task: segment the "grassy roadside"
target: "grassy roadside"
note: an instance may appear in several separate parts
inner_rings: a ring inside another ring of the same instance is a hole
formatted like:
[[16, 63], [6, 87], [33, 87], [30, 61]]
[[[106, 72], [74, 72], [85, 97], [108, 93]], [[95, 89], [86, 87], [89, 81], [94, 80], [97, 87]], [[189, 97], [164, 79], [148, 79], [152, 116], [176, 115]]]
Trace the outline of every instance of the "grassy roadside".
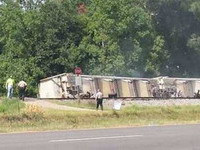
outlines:
[[[3, 111], [0, 110], [0, 132], [9, 132], [32, 131], [60, 130], [73, 129], [100, 128], [114, 127], [133, 126], [154, 125], [177, 124], [200, 123], [200, 106], [181, 106], [159, 107], [148, 107], [132, 106], [127, 108], [120, 111], [113, 111], [111, 110], [102, 112], [100, 111], [83, 111], [79, 112], [75, 111], [66, 111], [47, 109], [43, 109], [37, 106], [32, 105], [26, 106], [20, 101], [20, 113], [16, 107], [16, 101], [14, 100], [9, 102], [9, 106]], [[5, 106], [6, 101], [0, 102], [0, 108]]]
[[96, 104], [95, 100], [89, 101], [86, 103], [81, 102], [77, 100], [71, 101], [65, 101], [51, 100], [52, 101], [48, 101], [56, 104], [63, 105], [73, 107], [82, 108], [91, 109], [95, 109], [96, 108]]

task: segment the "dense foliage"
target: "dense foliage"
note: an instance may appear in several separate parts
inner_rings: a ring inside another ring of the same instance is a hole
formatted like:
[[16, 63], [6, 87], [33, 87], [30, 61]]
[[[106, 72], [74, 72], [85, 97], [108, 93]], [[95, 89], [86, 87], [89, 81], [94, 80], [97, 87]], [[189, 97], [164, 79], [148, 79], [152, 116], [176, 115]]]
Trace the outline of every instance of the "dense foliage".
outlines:
[[120, 0], [115, 1], [111, 0], [21, 0], [0, 0], [0, 91], [5, 93], [5, 81], [11, 74], [17, 82], [22, 79], [26, 80], [29, 85], [29, 94], [34, 95], [37, 91], [37, 85], [40, 79], [46, 77], [65, 72], [72, 72], [76, 66], [80, 66], [85, 74], [112, 75], [143, 77], [158, 76], [163, 75], [181, 77], [199, 77], [200, 71], [198, 65], [200, 62], [200, 27], [200, 2], [197, 0]]

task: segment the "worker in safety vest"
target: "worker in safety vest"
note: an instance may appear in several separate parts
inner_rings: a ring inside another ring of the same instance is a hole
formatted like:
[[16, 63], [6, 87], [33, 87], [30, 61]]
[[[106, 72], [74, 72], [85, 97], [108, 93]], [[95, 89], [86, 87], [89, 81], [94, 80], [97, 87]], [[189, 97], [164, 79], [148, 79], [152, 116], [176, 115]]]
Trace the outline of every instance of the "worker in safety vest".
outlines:
[[11, 75], [10, 78], [7, 79], [6, 84], [7, 94], [7, 98], [12, 98], [13, 94], [14, 78], [13, 80]]

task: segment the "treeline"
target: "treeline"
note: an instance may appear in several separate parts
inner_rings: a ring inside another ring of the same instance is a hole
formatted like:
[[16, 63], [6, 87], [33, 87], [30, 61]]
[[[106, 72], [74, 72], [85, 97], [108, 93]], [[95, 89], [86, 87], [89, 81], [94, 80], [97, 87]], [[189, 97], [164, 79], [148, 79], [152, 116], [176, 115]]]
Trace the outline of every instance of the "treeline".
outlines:
[[29, 85], [29, 95], [33, 95], [37, 93], [37, 87], [38, 81], [42, 78], [65, 72], [73, 72], [76, 65], [83, 69], [84, 74], [112, 75], [125, 76], [148, 77], [164, 75], [178, 77], [199, 77], [200, 73], [200, 48], [200, 0], [100, 0], [4, 0], [0, 0], [0, 93], [5, 91], [4, 85], [7, 78], [11, 75], [15, 78], [16, 82], [22, 79], [26, 80]]

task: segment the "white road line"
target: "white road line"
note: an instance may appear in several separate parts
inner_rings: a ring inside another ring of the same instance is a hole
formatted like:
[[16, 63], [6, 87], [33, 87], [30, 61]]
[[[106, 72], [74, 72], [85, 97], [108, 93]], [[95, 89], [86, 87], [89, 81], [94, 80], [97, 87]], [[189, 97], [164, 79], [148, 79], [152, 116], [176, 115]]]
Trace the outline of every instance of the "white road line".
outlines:
[[117, 136], [103, 137], [97, 137], [87, 138], [73, 139], [66, 139], [56, 140], [52, 140], [48, 141], [51, 143], [56, 142], [67, 142], [80, 141], [84, 141], [95, 140], [108, 139], [112, 139], [127, 138], [137, 137], [141, 137], [144, 135], [129, 135], [125, 136]]

